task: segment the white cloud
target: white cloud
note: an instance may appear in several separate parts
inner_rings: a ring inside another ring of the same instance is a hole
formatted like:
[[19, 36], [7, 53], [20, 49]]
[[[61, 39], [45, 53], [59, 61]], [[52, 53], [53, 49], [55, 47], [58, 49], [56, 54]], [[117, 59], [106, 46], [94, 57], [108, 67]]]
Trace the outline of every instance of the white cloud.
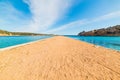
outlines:
[[95, 20], [91, 20], [94, 22], [99, 21], [101, 21], [114, 18], [119, 17], [120, 17], [120, 11], [115, 11], [117, 12], [112, 12], [107, 14], [94, 19]]
[[24, 0], [24, 2], [28, 4], [30, 7], [31, 12], [33, 15], [33, 17], [30, 24], [28, 25], [29, 29], [29, 31], [42, 31], [42, 32], [50, 27], [54, 24], [55, 24], [55, 22], [61, 18], [67, 11], [67, 9], [71, 6], [72, 2], [72, 0]]
[[78, 20], [67, 24], [54, 29], [46, 31], [46, 33], [52, 33], [57, 32], [63, 30], [67, 28], [69, 29], [71, 27], [80, 26], [86, 23], [87, 22], [84, 18], [84, 20]]
[[16, 31], [22, 31], [37, 32], [35, 31], [39, 32], [54, 33], [59, 33], [61, 31], [66, 30], [72, 27], [77, 29], [78, 28], [83, 25], [88, 24], [89, 24], [102, 21], [111, 19], [115, 18], [120, 17], [120, 11], [112, 12], [96, 18], [89, 19], [77, 20], [61, 26], [59, 26], [56, 28], [52, 29], [48, 31], [46, 30], [48, 29], [58, 21], [62, 16], [62, 19], [64, 15], [73, 4], [73, 3], [71, 2], [75, 0], [24, 0], [24, 2], [28, 4], [31, 12], [32, 14], [32, 18], [27, 19], [23, 19], [23, 17], [25, 18], [28, 16], [24, 14], [15, 8], [12, 4], [8, 3], [0, 2], [0, 23], [1, 21], [0, 27], [1, 29], [1, 26], [9, 26], [5, 28], [11, 27], [11, 30]]
[[19, 31], [19, 28], [21, 28], [23, 24], [24, 26], [27, 22], [28, 21], [24, 19], [24, 20], [23, 22], [23, 18], [25, 18], [27, 17], [21, 12], [14, 7], [11, 3], [7, 2], [0, 2], [0, 23], [1, 21], [0, 25], [0, 29], [10, 30], [8, 29], [15, 31]]
[[23, 13], [19, 11], [12, 5], [8, 2], [1, 2], [0, 5], [0, 15], [2, 18], [3, 19], [10, 20], [14, 20], [15, 21], [19, 19], [19, 17], [22, 17], [23, 15]]
[[120, 17], [120, 11], [116, 11], [116, 12], [109, 13], [102, 16], [100, 16], [96, 18], [94, 18], [89, 20], [89, 19], [78, 20], [73, 22], [71, 22], [62, 26], [60, 26], [57, 28], [47, 31], [45, 32], [50, 33], [59, 33], [59, 32], [64, 30], [68, 28], [69, 30], [70, 27], [74, 27], [75, 29], [75, 27], [79, 28], [80, 26], [88, 24], [102, 21], [115, 18]]

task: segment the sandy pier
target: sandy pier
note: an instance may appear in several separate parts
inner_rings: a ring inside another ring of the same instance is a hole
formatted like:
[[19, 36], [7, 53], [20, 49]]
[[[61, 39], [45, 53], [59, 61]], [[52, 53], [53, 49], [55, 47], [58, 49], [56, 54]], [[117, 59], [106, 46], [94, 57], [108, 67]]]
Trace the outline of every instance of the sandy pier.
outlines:
[[115, 50], [106, 49], [102, 47], [97, 47], [91, 44], [86, 43], [81, 41], [76, 40], [65, 37], [60, 36], [56, 36], [51, 38], [25, 45], [1, 51], [0, 52], [0, 80], [120, 80], [120, 52], [114, 51]]

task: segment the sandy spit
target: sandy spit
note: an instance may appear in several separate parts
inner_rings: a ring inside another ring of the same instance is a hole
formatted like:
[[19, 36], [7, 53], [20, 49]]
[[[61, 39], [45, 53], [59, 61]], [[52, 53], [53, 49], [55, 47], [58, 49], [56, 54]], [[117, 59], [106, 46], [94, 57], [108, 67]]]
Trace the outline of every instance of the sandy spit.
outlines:
[[80, 41], [61, 36], [57, 36], [52, 38], [51, 38], [25, 45], [1, 51], [0, 52], [0, 80], [120, 80], [120, 52], [114, 51], [115, 50], [106, 49], [102, 47], [95, 47], [94, 45], [90, 44]]

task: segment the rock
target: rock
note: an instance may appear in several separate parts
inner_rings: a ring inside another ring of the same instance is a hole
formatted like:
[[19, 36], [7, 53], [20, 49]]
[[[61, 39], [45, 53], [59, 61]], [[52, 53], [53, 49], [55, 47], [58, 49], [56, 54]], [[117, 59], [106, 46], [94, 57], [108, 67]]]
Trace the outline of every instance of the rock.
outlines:
[[116, 26], [105, 28], [94, 30], [86, 32], [84, 31], [79, 33], [78, 35], [81, 36], [120, 36], [120, 25], [116, 25]]

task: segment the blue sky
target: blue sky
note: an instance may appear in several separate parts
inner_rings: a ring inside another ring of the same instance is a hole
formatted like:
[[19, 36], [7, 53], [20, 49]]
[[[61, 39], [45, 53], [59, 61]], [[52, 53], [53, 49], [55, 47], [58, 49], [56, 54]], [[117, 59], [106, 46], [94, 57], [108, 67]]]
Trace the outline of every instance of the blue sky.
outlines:
[[46, 33], [59, 34], [72, 34], [70, 35], [77, 34], [83, 30], [86, 31], [107, 27], [120, 24], [120, 0], [0, 0], [0, 29], [11, 31], [28, 32]]

